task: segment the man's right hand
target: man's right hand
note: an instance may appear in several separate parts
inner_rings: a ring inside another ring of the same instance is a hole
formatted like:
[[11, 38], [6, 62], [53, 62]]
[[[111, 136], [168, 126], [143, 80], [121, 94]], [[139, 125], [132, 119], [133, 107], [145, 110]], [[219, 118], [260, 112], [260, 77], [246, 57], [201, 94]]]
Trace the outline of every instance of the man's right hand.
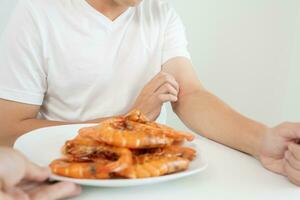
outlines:
[[159, 115], [160, 114], [162, 105], [166, 102], [176, 102], [178, 98], [179, 89], [179, 85], [173, 76], [167, 73], [161, 72], [157, 75], [145, 86], [136, 100], [132, 109], [137, 109], [141, 111], [143, 113], [151, 120], [155, 120]]

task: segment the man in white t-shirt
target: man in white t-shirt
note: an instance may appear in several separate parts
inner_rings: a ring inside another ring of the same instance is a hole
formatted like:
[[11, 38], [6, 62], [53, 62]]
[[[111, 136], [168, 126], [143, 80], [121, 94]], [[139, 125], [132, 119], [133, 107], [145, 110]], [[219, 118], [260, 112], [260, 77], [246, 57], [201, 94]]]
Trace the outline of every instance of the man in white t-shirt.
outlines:
[[157, 119], [162, 122], [165, 117], [164, 102], [171, 102], [174, 111], [189, 128], [206, 137], [259, 158], [264, 167], [274, 172], [285, 175], [294, 183], [300, 185], [300, 146], [296, 143], [300, 137], [300, 123], [285, 123], [274, 128], [269, 128], [262, 124], [247, 118], [236, 112], [202, 86], [193, 69], [191, 59], [188, 53], [184, 27], [179, 17], [171, 6], [162, 0], [76, 0], [21, 0], [2, 38], [0, 54], [0, 135], [2, 144], [11, 144], [18, 136], [36, 128], [74, 123], [91, 122], [99, 122], [108, 117], [124, 114], [133, 108], [141, 109], [152, 121]]

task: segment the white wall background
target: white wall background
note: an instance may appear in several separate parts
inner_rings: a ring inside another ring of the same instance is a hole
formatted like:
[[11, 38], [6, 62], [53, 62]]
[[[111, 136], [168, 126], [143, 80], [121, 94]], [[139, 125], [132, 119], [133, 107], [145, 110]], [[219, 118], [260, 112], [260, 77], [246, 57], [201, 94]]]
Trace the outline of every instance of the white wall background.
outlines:
[[292, 52], [290, 61], [289, 76], [289, 83], [287, 88], [288, 90], [287, 96], [285, 100], [284, 111], [284, 118], [288, 120], [295, 121], [300, 121], [300, 76], [299, 78], [300, 72], [300, 13], [298, 14], [297, 23], [297, 28], [295, 34], [294, 41], [295, 41], [292, 48]]
[[[248, 116], [270, 125], [274, 125], [285, 119], [300, 120], [300, 81], [298, 77], [300, 73], [300, 1], [296, 0], [191, 0], [187, 1], [181, 0], [170, 0], [182, 17], [187, 29], [193, 61], [199, 77], [206, 87], [239, 111]], [[8, 17], [17, 0], [0, 0], [0, 34], [6, 24]], [[177, 118], [170, 114], [169, 123], [178, 127], [182, 127]]]
[[[300, 91], [300, 80], [297, 79], [297, 71], [300, 76], [300, 50], [299, 46], [300, 42], [300, 29], [297, 38], [295, 34], [300, 21], [299, 15], [300, 7], [300, 0], [195, 0], [191, 1], [173, 0], [177, 10], [181, 15], [186, 25], [190, 43], [190, 48], [198, 74], [205, 86], [231, 105], [239, 111], [253, 118], [272, 125], [286, 119], [300, 120], [300, 94], [296, 101], [297, 83]], [[293, 66], [294, 69], [290, 76], [288, 76], [289, 69]], [[287, 95], [288, 77], [290, 77], [289, 90]], [[293, 108], [297, 106], [299, 107], [298, 112]], [[298, 45], [295, 45], [296, 40], [299, 40]]]
[[0, 0], [0, 35], [3, 30], [12, 11], [12, 10], [16, 4], [17, 0]]

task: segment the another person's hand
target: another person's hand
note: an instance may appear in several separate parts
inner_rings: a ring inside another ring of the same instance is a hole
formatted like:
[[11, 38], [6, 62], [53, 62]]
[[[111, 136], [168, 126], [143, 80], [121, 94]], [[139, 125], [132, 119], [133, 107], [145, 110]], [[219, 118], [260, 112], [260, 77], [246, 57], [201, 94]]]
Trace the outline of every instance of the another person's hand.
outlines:
[[50, 174], [49, 168], [42, 168], [37, 166], [29, 161], [22, 155], [18, 152], [14, 150], [7, 148], [0, 148], [0, 199], [7, 200], [53, 200], [67, 198], [79, 195], [80, 191], [81, 191], [80, 187], [72, 183], [65, 182], [61, 182], [53, 184], [48, 184], [45, 182], [48, 178]]
[[274, 128], [269, 129], [268, 133], [264, 136], [261, 147], [260, 154], [260, 159], [265, 168], [277, 173], [287, 176], [289, 180], [295, 184], [300, 186], [300, 146], [299, 142], [300, 138], [300, 123], [284, 123]]
[[179, 88], [179, 84], [178, 84], [173, 76], [169, 74], [162, 72], [161, 72], [153, 78], [143, 89], [134, 104], [133, 109], [139, 109], [143, 113], [151, 120], [155, 120], [159, 115], [160, 114], [162, 105], [166, 102], [176, 102], [178, 98]]

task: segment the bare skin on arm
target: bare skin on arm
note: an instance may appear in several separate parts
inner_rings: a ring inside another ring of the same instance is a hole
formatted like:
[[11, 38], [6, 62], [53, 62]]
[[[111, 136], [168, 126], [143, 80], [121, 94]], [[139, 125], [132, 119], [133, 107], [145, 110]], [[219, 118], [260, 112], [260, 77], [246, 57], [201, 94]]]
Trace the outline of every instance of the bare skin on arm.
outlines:
[[300, 147], [299, 143], [300, 135], [300, 123], [284, 123], [273, 128], [269, 128], [261, 123], [250, 119], [242, 115], [235, 111], [217, 97], [212, 94], [203, 87], [197, 77], [193, 69], [192, 64], [188, 59], [180, 57], [171, 60], [163, 65], [163, 71], [173, 76], [179, 84], [179, 93], [177, 102], [172, 103], [173, 110], [186, 125], [194, 131], [208, 138], [233, 148], [249, 154], [259, 159], [263, 166], [270, 171], [284, 175], [293, 183], [300, 185]]
[[266, 132], [267, 127], [260, 123], [254, 121], [243, 116], [235, 111], [222, 101], [204, 88], [198, 79], [190, 61], [184, 58], [176, 58], [166, 63], [163, 67], [163, 71], [172, 74], [178, 82], [180, 86], [179, 98], [177, 102], [172, 105], [174, 111], [189, 128], [213, 140], [244, 152], [257, 156], [258, 154], [257, 150], [264, 132]]
[[43, 120], [37, 119], [38, 111], [39, 113], [40, 106], [32, 105], [10, 101], [0, 99], [0, 145], [5, 146], [12, 146], [17, 137], [25, 133], [39, 128], [52, 126], [72, 124], [81, 123], [96, 123], [106, 119], [107, 118], [103, 118], [84, 122], [67, 122], [53, 121]]

